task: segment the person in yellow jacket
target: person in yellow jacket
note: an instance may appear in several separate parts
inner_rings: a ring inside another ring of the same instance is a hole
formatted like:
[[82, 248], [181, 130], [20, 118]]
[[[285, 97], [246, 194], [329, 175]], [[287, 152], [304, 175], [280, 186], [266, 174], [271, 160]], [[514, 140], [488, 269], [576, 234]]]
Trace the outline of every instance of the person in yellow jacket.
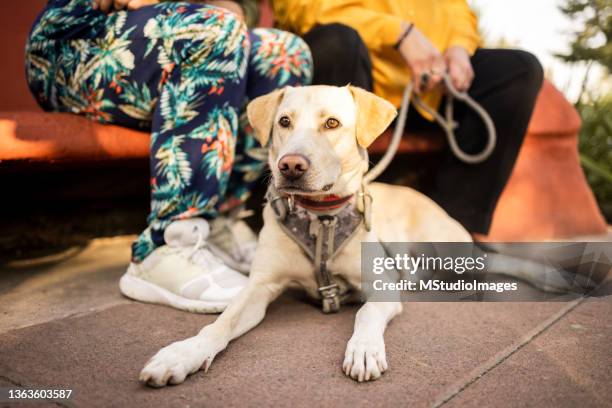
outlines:
[[[488, 232], [496, 204], [509, 177], [524, 137], [543, 78], [542, 67], [533, 55], [525, 51], [482, 48], [477, 19], [465, 0], [271, 0], [277, 27], [302, 35], [311, 50], [314, 64], [313, 84], [345, 85], [349, 83], [370, 90], [399, 106], [403, 90], [410, 79], [414, 81], [417, 92], [421, 93], [425, 102], [437, 110], [444, 95], [441, 83], [443, 73], [448, 72], [455, 87], [466, 91], [488, 111], [496, 125], [498, 143], [491, 157], [480, 164], [470, 165], [459, 162], [449, 150], [437, 161], [427, 185], [418, 187], [436, 201], [471, 232], [484, 234]], [[455, 118], [459, 125], [457, 135], [460, 146], [467, 152], [479, 152], [485, 144], [485, 130], [481, 120], [465, 107], [455, 106]], [[437, 126], [411, 109], [408, 122], [408, 128]]]

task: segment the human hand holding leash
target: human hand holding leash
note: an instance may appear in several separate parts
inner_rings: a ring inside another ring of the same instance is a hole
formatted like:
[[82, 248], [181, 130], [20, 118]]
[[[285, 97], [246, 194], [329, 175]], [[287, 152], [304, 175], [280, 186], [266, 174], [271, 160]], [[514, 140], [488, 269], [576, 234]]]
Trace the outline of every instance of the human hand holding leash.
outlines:
[[470, 55], [466, 49], [460, 46], [452, 46], [447, 49], [444, 54], [444, 58], [448, 67], [450, 78], [453, 85], [458, 91], [463, 92], [468, 90], [474, 78], [474, 73], [470, 59]]
[[407, 24], [404, 29], [397, 45], [398, 50], [407, 64], [412, 74], [413, 80], [415, 87], [414, 91], [418, 94], [432, 90], [439, 85], [447, 68], [446, 63], [442, 55], [428, 39], [415, 27]]

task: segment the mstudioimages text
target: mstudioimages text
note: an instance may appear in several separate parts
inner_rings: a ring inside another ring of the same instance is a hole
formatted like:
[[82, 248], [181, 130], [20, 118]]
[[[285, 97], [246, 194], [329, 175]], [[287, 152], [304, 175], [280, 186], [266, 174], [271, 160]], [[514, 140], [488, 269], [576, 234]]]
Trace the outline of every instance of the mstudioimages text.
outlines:
[[451, 282], [440, 280], [427, 280], [411, 281], [403, 279], [396, 282], [386, 282], [382, 280], [373, 280], [373, 286], [374, 290], [379, 291], [431, 291], [454, 292], [476, 291], [480, 292], [485, 291], [494, 291], [500, 293], [507, 291], [516, 291], [519, 285], [515, 282], [481, 282], [474, 280], [471, 281], [461, 280]]
[[[394, 270], [412, 275], [421, 270], [454, 272], [459, 275], [472, 271], [482, 271], [486, 269], [487, 253], [477, 257], [469, 256], [427, 256], [423, 254], [414, 257], [408, 254], [398, 254], [392, 257], [375, 257], [372, 261], [372, 272], [376, 275], [381, 275], [387, 271]], [[494, 291], [499, 293], [507, 291], [516, 291], [518, 287], [517, 283], [505, 283], [483, 282], [472, 280], [464, 280], [448, 281], [433, 279], [408, 280], [404, 279], [394, 282], [389, 282], [381, 279], [372, 281], [374, 291], [433, 291], [446, 292], [483, 291]]]

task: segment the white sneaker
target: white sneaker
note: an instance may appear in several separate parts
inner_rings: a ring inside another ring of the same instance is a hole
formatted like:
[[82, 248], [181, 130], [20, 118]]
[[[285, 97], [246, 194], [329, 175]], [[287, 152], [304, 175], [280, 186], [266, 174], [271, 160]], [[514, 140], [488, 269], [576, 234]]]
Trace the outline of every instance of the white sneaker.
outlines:
[[204, 219], [196, 218], [174, 222], [165, 229], [164, 238], [167, 244], [156, 249], [140, 264], [131, 263], [127, 271], [120, 280], [120, 290], [127, 297], [144, 302], [160, 304], [197, 313], [217, 313], [223, 311], [232, 300], [248, 282], [248, 278], [227, 266], [209, 250], [207, 241], [210, 231], [208, 223]]
[[251, 265], [257, 246], [257, 237], [247, 224], [241, 219], [249, 214], [244, 211], [224, 216], [218, 217], [210, 222], [211, 231], [209, 239], [209, 249], [228, 266], [245, 274], [249, 274]]

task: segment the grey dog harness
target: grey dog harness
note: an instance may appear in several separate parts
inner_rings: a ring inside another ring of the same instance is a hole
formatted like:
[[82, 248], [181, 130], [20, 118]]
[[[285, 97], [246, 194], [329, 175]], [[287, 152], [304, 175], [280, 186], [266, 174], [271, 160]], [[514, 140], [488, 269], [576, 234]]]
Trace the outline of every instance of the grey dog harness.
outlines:
[[266, 196], [274, 212], [278, 224], [292, 240], [298, 244], [305, 254], [315, 266], [315, 276], [322, 301], [322, 313], [334, 313], [339, 311], [341, 302], [340, 288], [328, 268], [328, 264], [333, 258], [356, 233], [364, 220], [364, 215], [353, 205], [348, 204], [330, 214], [317, 213], [296, 205], [292, 197], [280, 195], [271, 185]]

